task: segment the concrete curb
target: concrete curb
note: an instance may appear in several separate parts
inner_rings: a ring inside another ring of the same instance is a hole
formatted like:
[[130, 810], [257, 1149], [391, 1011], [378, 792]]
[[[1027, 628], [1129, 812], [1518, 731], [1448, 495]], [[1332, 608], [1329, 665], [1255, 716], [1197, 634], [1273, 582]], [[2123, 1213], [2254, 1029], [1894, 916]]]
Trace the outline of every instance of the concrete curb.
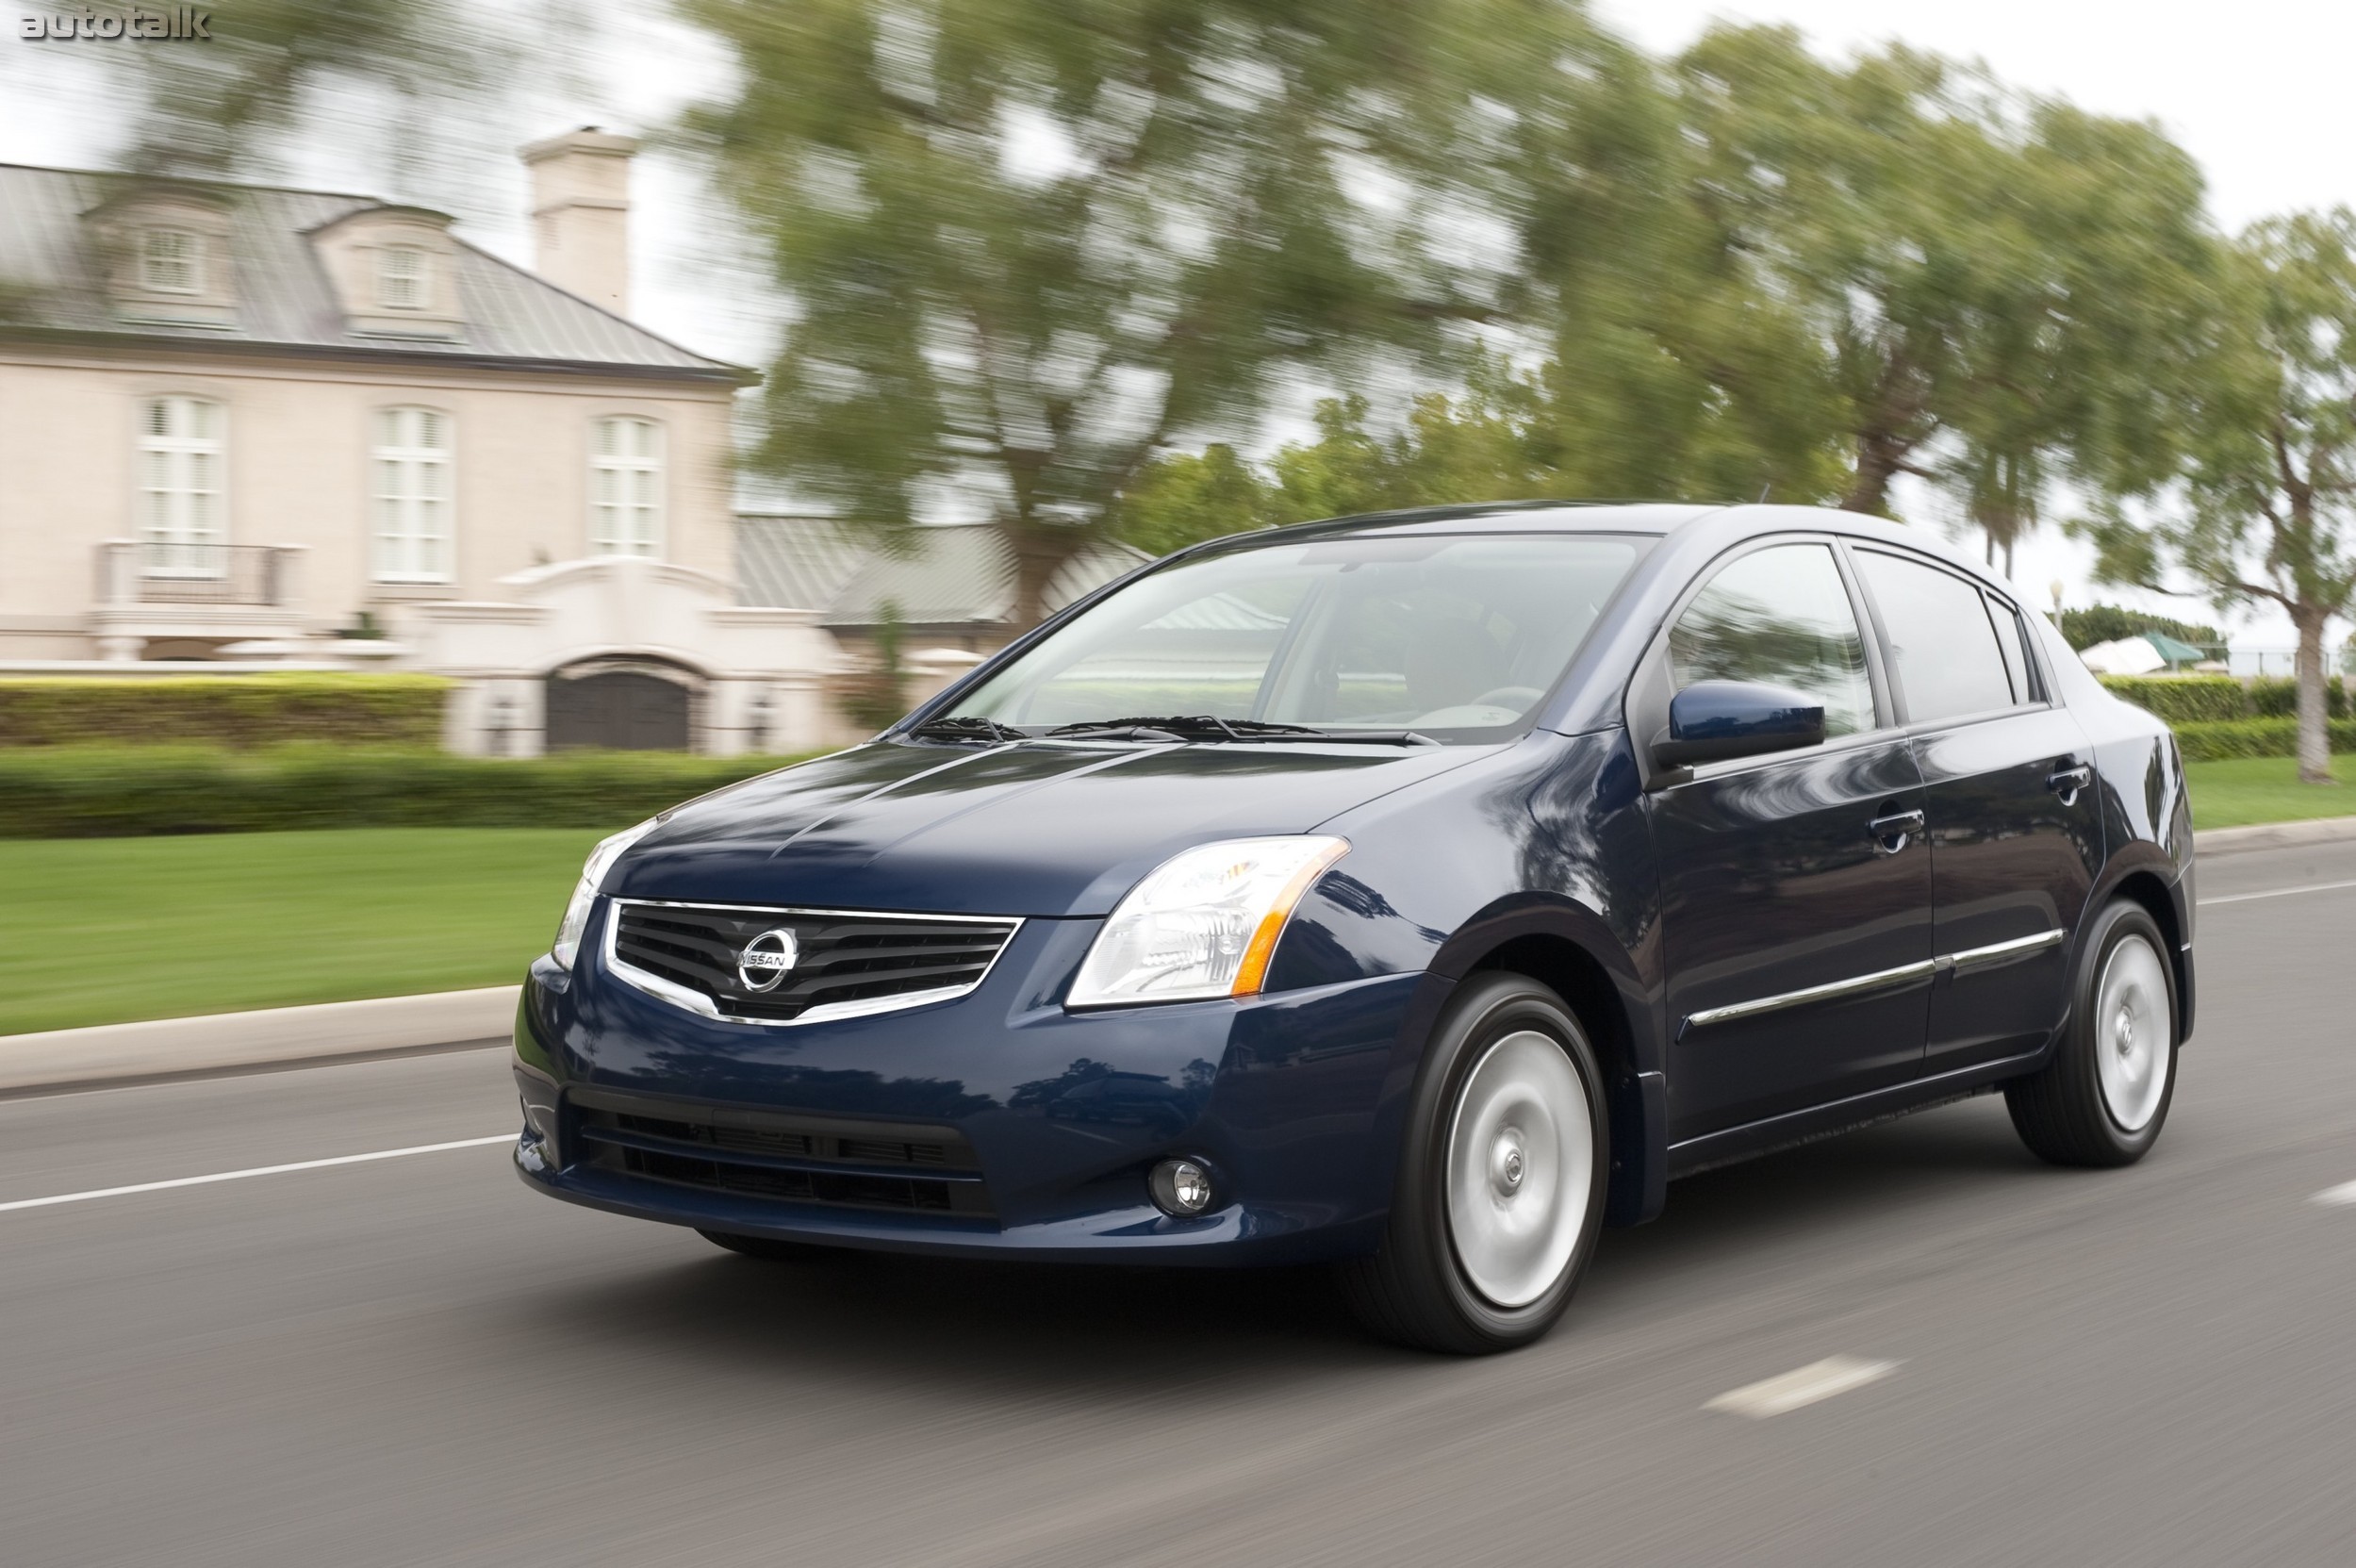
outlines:
[[2231, 854], [2252, 850], [2356, 840], [2356, 817], [2339, 817], [2195, 832], [2196, 855], [2202, 857]]
[[[510, 1032], [519, 987], [501, 987], [0, 1036], [0, 1094], [34, 1089], [179, 1076], [339, 1059], [504, 1039]], [[2203, 857], [2356, 839], [2356, 816], [2198, 832], [2196, 852]]]
[[487, 988], [0, 1036], [0, 1094], [31, 1088], [103, 1082], [309, 1062], [506, 1038], [511, 1030], [519, 986]]

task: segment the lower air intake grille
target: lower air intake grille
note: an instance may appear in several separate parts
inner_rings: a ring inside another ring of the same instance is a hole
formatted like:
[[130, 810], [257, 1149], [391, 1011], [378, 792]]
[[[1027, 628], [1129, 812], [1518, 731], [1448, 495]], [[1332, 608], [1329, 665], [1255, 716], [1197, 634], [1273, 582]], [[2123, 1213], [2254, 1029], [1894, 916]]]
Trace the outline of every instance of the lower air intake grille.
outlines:
[[610, 949], [617, 977], [639, 986], [690, 1004], [698, 998], [718, 1016], [765, 1023], [812, 1022], [947, 999], [977, 987], [1021, 922], [1010, 919], [663, 903], [617, 900]]
[[646, 1099], [581, 1088], [569, 1094], [572, 1161], [588, 1167], [712, 1191], [838, 1208], [914, 1212], [987, 1220], [993, 1209], [971, 1145], [952, 1128], [912, 1126]]

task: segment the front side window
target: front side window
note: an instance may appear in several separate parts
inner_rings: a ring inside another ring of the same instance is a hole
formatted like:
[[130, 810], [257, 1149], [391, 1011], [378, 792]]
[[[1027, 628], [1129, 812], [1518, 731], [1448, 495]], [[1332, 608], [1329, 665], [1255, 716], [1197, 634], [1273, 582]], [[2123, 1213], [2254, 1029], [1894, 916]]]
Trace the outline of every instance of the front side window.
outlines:
[[204, 399], [177, 395], [149, 398], [140, 406], [138, 508], [143, 571], [151, 576], [216, 577], [224, 573], [225, 412], [220, 404]]
[[391, 583], [437, 583], [449, 580], [453, 533], [451, 421], [437, 409], [395, 406], [375, 411], [371, 454], [373, 552], [372, 569], [376, 581]]
[[190, 231], [154, 228], [142, 234], [140, 256], [140, 284], [146, 291], [177, 294], [200, 293], [204, 288], [202, 237]]
[[663, 428], [652, 421], [631, 417], [607, 417], [594, 421], [590, 481], [590, 541], [592, 553], [659, 557], [663, 552]]
[[1560, 676], [1640, 552], [1640, 540], [1606, 535], [1358, 536], [1227, 552], [1150, 573], [1090, 608], [969, 694], [944, 718], [985, 718], [1032, 731], [1136, 718], [1205, 718], [1338, 731], [1414, 731], [1446, 742], [1499, 738], [1520, 726]]
[[1909, 723], [1926, 723], [2010, 707], [2015, 703], [2014, 686], [1981, 590], [1959, 576], [1920, 562], [1877, 551], [1859, 550], [1855, 556], [1882, 621]]
[[428, 257], [424, 252], [413, 246], [384, 246], [377, 251], [377, 289], [379, 305], [385, 308], [407, 310], [423, 308], [428, 299]]
[[1863, 640], [1850, 596], [1830, 548], [1818, 542], [1762, 548], [1722, 568], [1687, 606], [1671, 632], [1669, 647], [1672, 685], [1677, 690], [1705, 679], [1769, 683], [1794, 688], [1823, 702], [1827, 738], [1864, 733], [1874, 726], [1874, 708]]

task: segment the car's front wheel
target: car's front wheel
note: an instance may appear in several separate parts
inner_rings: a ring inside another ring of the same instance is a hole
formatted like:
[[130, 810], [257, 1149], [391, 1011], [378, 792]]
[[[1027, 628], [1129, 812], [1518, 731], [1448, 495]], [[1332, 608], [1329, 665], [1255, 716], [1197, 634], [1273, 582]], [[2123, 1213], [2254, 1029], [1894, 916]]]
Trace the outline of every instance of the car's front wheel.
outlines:
[[1434, 1032], [1415, 1090], [1389, 1226], [1379, 1251], [1343, 1268], [1343, 1292], [1365, 1325], [1386, 1339], [1443, 1352], [1476, 1355], [1514, 1348], [1540, 1337], [1561, 1314], [1596, 1244], [1609, 1167], [1608, 1133], [1597, 1058], [1577, 1021], [1555, 992], [1519, 974], [1490, 973], [1466, 980]]
[[2072, 982], [2070, 1016], [2050, 1064], [2037, 1074], [2006, 1084], [2005, 1095], [2012, 1120], [2025, 1144], [2040, 1157], [2058, 1165], [2121, 1166], [2140, 1159], [2156, 1141], [2172, 1098], [2178, 1045], [2177, 1000], [2164, 936], [2149, 912], [2124, 900], [2102, 909], [2084, 938]]

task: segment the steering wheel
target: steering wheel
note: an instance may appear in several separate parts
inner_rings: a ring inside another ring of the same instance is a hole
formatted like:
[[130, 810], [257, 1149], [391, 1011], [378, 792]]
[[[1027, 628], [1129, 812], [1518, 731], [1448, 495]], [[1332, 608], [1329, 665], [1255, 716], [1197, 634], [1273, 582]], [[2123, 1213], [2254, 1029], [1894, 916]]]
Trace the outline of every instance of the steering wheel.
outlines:
[[1471, 700], [1467, 706], [1498, 706], [1523, 710], [1544, 695], [1540, 688], [1522, 685], [1509, 685], [1494, 688]]

